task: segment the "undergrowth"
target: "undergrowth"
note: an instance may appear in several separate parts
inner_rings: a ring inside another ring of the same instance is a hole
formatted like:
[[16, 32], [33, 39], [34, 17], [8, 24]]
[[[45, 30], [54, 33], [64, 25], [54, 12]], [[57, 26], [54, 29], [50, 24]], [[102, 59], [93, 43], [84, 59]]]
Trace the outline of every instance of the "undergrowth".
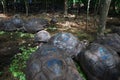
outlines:
[[22, 52], [15, 55], [13, 60], [9, 68], [9, 69], [13, 76], [19, 80], [26, 80], [25, 77], [25, 75], [24, 70], [26, 66], [26, 62], [28, 59], [31, 53], [33, 53], [36, 49], [36, 47], [26, 47], [28, 48], [24, 47], [21, 47], [20, 49]]

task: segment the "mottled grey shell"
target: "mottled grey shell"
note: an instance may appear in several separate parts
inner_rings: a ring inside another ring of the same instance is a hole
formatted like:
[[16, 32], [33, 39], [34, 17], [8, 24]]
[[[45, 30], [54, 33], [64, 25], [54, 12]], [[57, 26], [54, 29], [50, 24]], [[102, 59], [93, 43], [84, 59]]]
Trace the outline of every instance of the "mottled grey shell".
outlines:
[[4, 30], [4, 23], [6, 20], [7, 19], [1, 18], [0, 19], [0, 30]]
[[120, 53], [120, 36], [119, 35], [115, 33], [116, 34], [106, 34], [108, 35], [98, 37], [97, 43], [98, 42], [106, 46], [108, 46], [112, 48], [114, 50]]
[[88, 77], [88, 80], [118, 80], [119, 77], [120, 79], [120, 59], [117, 53], [111, 49], [109, 48], [107, 48], [99, 44], [95, 43], [91, 43], [88, 47], [83, 53], [79, 54], [78, 59], [78, 60], [82, 66], [83, 70], [84, 70]]
[[34, 54], [33, 53], [27, 63], [26, 72], [26, 79], [29, 80], [82, 80], [76, 68], [74, 63], [71, 58], [68, 57], [63, 54], [65, 52], [63, 51], [62, 51], [51, 45], [44, 45], [40, 47], [39, 48]]
[[67, 52], [67, 55], [72, 56], [77, 56], [77, 54], [81, 51], [83, 47], [81, 43], [80, 42], [77, 37], [73, 36], [71, 33], [61, 32], [62, 33], [58, 33], [53, 36], [50, 40], [49, 43]]
[[50, 33], [44, 30], [40, 31], [35, 34], [34, 41], [37, 42], [48, 42], [48, 41], [51, 37]]
[[24, 25], [24, 21], [21, 17], [20, 19], [20, 16], [15, 15], [14, 17], [9, 20], [14, 24], [14, 26], [17, 28], [22, 28]]
[[120, 37], [120, 26], [112, 26], [111, 30], [112, 30], [113, 33], [117, 33]]
[[13, 23], [9, 20], [5, 20], [7, 21], [4, 21], [3, 26], [5, 31], [16, 31], [17, 29]]

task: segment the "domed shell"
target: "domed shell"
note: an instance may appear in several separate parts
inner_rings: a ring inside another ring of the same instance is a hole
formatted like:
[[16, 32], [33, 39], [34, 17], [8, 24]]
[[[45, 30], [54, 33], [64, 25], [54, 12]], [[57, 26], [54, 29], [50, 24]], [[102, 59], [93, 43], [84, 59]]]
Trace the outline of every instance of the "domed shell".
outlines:
[[106, 34], [108, 35], [98, 37], [97, 43], [98, 42], [106, 46], [112, 47], [111, 48], [119, 53], [120, 53], [120, 36], [119, 35], [115, 33], [116, 34]]
[[43, 30], [41, 31], [40, 31], [35, 34], [34, 41], [37, 42], [48, 42], [48, 41], [51, 37], [51, 35], [49, 34], [50, 33], [44, 30]]
[[78, 56], [78, 60], [80, 63], [83, 69], [87, 75], [88, 77], [88, 79], [93, 80], [118, 80], [119, 77], [120, 79], [120, 59], [117, 53], [111, 49], [109, 48], [107, 48], [99, 44], [95, 43], [91, 43], [87, 49]]
[[1, 18], [0, 19], [0, 30], [4, 30], [4, 23], [6, 20], [7, 19]]
[[4, 21], [3, 26], [5, 31], [16, 31], [17, 29], [13, 23], [9, 20], [5, 20], [7, 21]]
[[28, 19], [28, 22], [27, 20], [24, 26], [25, 30], [26, 31], [30, 33], [35, 33], [41, 30], [42, 30], [47, 27], [48, 23], [49, 22], [45, 19], [37, 18], [30, 18], [32, 19]]
[[41, 46], [35, 53], [33, 53], [27, 63], [26, 72], [26, 79], [29, 80], [82, 80], [82, 79], [77, 70], [74, 63], [71, 58], [68, 57], [64, 55], [64, 57], [62, 53], [64, 53], [64, 51], [62, 51], [51, 45], [45, 45]]
[[14, 24], [16, 28], [22, 28], [24, 25], [24, 20], [19, 16], [21, 15], [14, 15], [16, 16], [12, 16], [14, 17], [9, 20]]
[[64, 32], [60, 32], [62, 33], [58, 33], [53, 36], [49, 41], [49, 43], [61, 49], [66, 51], [67, 53], [67, 55], [72, 56], [77, 56], [78, 53], [82, 50], [83, 46], [80, 42], [77, 37], [76, 37], [70, 33]]

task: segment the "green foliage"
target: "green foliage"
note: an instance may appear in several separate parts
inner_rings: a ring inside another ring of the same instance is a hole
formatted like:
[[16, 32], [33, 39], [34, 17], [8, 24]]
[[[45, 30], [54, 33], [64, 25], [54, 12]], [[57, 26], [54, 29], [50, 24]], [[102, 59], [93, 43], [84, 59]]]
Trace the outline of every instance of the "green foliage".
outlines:
[[95, 36], [89, 34], [82, 31], [78, 32], [77, 31], [78, 38], [81, 40], [85, 39], [91, 41], [89, 42], [93, 41]]
[[[8, 11], [6, 5], [6, 4], [10, 4], [15, 2], [23, 4], [24, 4], [26, 5], [21, 7], [24, 7], [26, 9], [26, 13], [28, 16], [28, 12], [30, 11], [28, 11], [31, 6], [35, 8], [36, 8], [36, 6], [30, 5], [28, 4], [30, 3], [34, 3], [32, 4], [36, 3], [34, 4], [41, 3], [42, 3], [43, 6], [42, 7], [47, 10], [50, 6], [54, 6], [55, 7], [59, 5], [60, 4], [59, 8], [63, 8], [64, 6], [64, 0], [1, 0], [0, 2], [4, 3], [2, 4], [3, 6], [4, 12]], [[88, 0], [68, 0], [68, 7], [70, 7], [74, 4], [79, 3], [80, 4], [84, 4], [85, 7], [87, 7]], [[93, 11], [94, 7], [96, 11], [97, 10], [98, 10], [99, 5], [99, 1], [101, 0], [91, 0], [90, 3], [90, 7]], [[118, 14], [120, 14], [120, 0], [112, 0], [112, 2], [116, 2], [115, 3], [114, 9], [115, 8], [113, 11]], [[13, 6], [15, 6], [14, 3]], [[40, 6], [39, 8], [41, 8]]]
[[85, 72], [84, 74], [80, 66], [77, 62], [75, 62], [77, 69], [80, 74], [80, 76], [81, 76], [83, 80], [87, 80], [86, 77]]
[[0, 31], [0, 35], [2, 35], [6, 33], [4, 31]]
[[0, 70], [0, 77], [3, 73], [2, 70], [1, 72]]
[[12, 38], [20, 38], [25, 39], [30, 38], [34, 38], [34, 34], [26, 33], [15, 31], [17, 32], [10, 32], [0, 31], [0, 35], [3, 36], [7, 36], [8, 38], [8, 36]]
[[11, 64], [9, 69], [13, 76], [19, 80], [25, 80], [25, 77], [24, 70], [26, 66], [26, 62], [28, 59], [31, 53], [33, 53], [36, 49], [36, 47], [32, 47], [34, 48], [30, 47], [25, 48], [27, 47], [21, 47], [20, 49], [22, 52], [15, 55], [13, 60]]
[[20, 32], [16, 32], [14, 33], [16, 37], [21, 38], [33, 38], [35, 36], [33, 34]]
[[117, 14], [120, 14], [120, 0], [115, 0], [115, 10]]
[[49, 31], [57, 31], [57, 27], [55, 25], [52, 25], [46, 29]]

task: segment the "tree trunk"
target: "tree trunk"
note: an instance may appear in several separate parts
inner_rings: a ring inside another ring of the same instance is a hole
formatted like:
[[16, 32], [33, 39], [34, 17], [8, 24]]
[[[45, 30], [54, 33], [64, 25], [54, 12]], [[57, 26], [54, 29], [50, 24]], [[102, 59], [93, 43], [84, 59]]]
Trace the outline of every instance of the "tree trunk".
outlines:
[[16, 13], [16, 0], [14, 0], [14, 13]]
[[106, 26], [105, 28], [106, 24], [106, 21], [109, 9], [109, 8], [111, 1], [112, 0], [101, 0], [100, 5], [100, 11], [99, 20], [98, 31], [99, 35], [104, 35], [104, 33]]
[[68, 0], [65, 0], [64, 7], [64, 13], [66, 17], [68, 13], [68, 5], [67, 4]]
[[6, 14], [6, 4], [5, 0], [3, 0], [1, 1], [3, 8], [3, 13]]
[[110, 14], [115, 15], [116, 14], [115, 7], [116, 5], [115, 4], [116, 0], [112, 0], [111, 2], [112, 4], [110, 6], [110, 10], [109, 8]]
[[46, 0], [45, 3], [45, 7], [46, 5], [45, 10], [47, 13], [48, 9], [48, 1]]
[[28, 16], [29, 12], [29, 7], [28, 9], [29, 5], [28, 1], [25, 1], [25, 6], [26, 12], [26, 16]]
[[87, 32], [88, 28], [89, 17], [89, 13], [90, 3], [91, 0], [88, 0], [87, 11], [86, 19], [87, 17], [86, 22], [86, 27], [85, 29]]

